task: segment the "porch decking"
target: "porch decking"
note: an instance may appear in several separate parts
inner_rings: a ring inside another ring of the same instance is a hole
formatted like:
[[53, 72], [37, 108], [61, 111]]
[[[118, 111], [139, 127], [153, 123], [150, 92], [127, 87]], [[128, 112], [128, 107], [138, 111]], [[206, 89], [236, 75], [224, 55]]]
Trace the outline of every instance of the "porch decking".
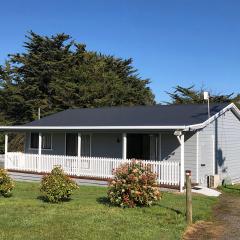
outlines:
[[[109, 179], [113, 177], [112, 172], [123, 163], [129, 162], [130, 164], [131, 160], [129, 159], [125, 160], [116, 158], [85, 157], [80, 157], [57, 155], [48, 155], [28, 154], [16, 152], [8, 152], [5, 156], [5, 168], [11, 171], [15, 171], [37, 173], [43, 174], [44, 173], [49, 173], [53, 167], [58, 165], [61, 166], [66, 173], [67, 174], [73, 177], [84, 178], [100, 179], [105, 180]], [[158, 177], [158, 184], [165, 186], [171, 186], [175, 188], [179, 186], [180, 182], [180, 163], [177, 161], [142, 161], [142, 163], [147, 164], [151, 166], [152, 171], [156, 173]]]

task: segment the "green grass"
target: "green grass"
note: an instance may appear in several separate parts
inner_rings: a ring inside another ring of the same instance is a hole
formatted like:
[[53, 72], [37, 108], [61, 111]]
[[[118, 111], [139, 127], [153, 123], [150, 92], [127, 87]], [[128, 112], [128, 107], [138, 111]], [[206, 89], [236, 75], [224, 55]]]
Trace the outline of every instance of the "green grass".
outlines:
[[[114, 239], [180, 239], [183, 232], [186, 226], [184, 217], [185, 195], [170, 193], [163, 193], [163, 199], [156, 205], [149, 208], [123, 209], [116, 207], [111, 207], [104, 203], [104, 199], [107, 189], [102, 187], [94, 187], [80, 186], [73, 196], [71, 201], [58, 204], [51, 204], [43, 202], [39, 199], [39, 185], [36, 183], [23, 183], [17, 182], [12, 198], [6, 198], [0, 197], [0, 239], [22, 240], [43, 239], [59, 240], [82, 239], [99, 239], [103, 240]], [[217, 202], [217, 198], [211, 198], [198, 195], [193, 196], [193, 207], [194, 221], [199, 220], [205, 220], [211, 218], [211, 208]]]

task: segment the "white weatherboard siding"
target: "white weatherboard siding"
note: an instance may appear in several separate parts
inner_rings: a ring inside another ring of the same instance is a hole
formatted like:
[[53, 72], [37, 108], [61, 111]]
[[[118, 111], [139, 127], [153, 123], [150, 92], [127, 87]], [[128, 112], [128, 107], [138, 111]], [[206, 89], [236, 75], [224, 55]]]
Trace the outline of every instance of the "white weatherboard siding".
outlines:
[[[199, 131], [199, 178], [204, 186], [207, 184], [207, 175], [218, 174], [220, 175], [220, 179], [223, 180], [225, 176], [230, 176], [234, 182], [240, 182], [240, 121], [231, 110], [225, 113], [218, 118], [213, 122], [203, 129]], [[201, 166], [201, 164], [205, 164], [205, 166]]]
[[191, 170], [192, 174], [192, 180], [195, 184], [197, 182], [196, 175], [196, 170], [197, 152], [197, 134], [195, 133], [188, 133], [186, 134], [185, 151], [185, 170]]
[[214, 133], [212, 124], [211, 124], [199, 132], [198, 149], [198, 159], [199, 183], [202, 185], [206, 186], [207, 184], [207, 176], [212, 175], [214, 174], [213, 170], [214, 164], [214, 154], [215, 148], [213, 140]]
[[[198, 181], [196, 179], [196, 169], [197, 149], [197, 134], [195, 133], [185, 133], [185, 158], [184, 169], [187, 170], [191, 170], [192, 172], [192, 181], [194, 182]], [[161, 154], [162, 160], [179, 161], [180, 159], [181, 150], [179, 142], [176, 136], [173, 135], [173, 133], [163, 133], [161, 139], [161, 150], [162, 150]]]

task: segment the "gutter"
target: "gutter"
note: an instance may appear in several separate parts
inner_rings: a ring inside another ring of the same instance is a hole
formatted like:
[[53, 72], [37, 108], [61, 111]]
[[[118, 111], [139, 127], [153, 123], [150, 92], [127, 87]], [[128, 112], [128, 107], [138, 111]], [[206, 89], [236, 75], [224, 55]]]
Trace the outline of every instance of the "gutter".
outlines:
[[0, 131], [15, 130], [179, 130], [183, 130], [187, 127], [185, 126], [0, 126]]

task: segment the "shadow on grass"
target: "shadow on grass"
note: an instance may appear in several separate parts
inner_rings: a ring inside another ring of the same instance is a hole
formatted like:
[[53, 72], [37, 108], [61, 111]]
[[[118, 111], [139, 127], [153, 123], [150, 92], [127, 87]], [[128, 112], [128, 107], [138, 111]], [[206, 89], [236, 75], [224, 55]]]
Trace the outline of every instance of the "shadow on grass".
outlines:
[[39, 200], [45, 203], [53, 204], [57, 204], [71, 201], [73, 199], [69, 198], [60, 200], [62, 201], [56, 202], [50, 202], [46, 197], [42, 196], [38, 196], [37, 199], [38, 200]]
[[113, 207], [113, 205], [109, 200], [107, 197], [100, 197], [96, 199], [97, 202], [104, 205], [109, 207]]
[[[100, 197], [95, 200], [100, 204], [102, 204], [109, 207], [116, 207], [120, 208], [120, 207], [115, 205], [111, 203], [107, 197]], [[159, 203], [157, 203], [153, 205], [161, 207], [174, 212], [178, 215], [184, 215], [186, 214], [181, 211], [177, 209], [171, 207], [165, 206]], [[136, 206], [136, 208], [148, 208], [145, 206]]]
[[173, 208], [171, 207], [165, 206], [161, 204], [157, 204], [158, 206], [164, 208], [168, 210], [170, 210], [174, 212], [179, 215], [185, 215], [185, 213], [184, 213], [178, 209]]

